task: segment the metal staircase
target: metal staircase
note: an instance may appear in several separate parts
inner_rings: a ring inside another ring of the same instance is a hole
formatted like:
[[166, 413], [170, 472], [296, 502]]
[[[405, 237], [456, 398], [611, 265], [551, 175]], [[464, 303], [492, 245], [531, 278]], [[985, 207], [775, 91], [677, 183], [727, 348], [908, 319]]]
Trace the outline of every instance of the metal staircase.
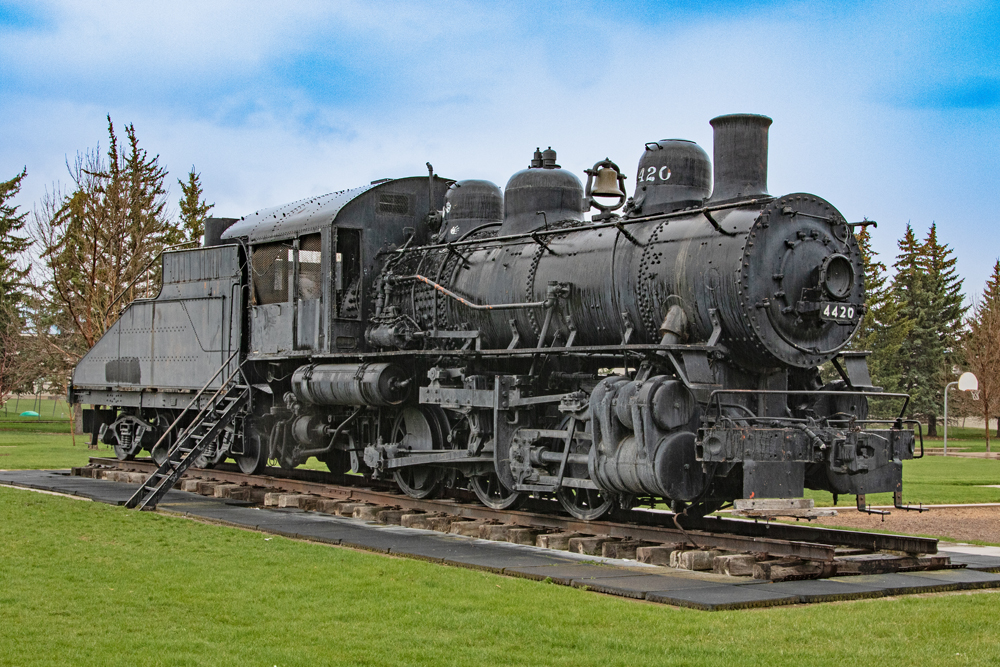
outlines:
[[[144, 482], [125, 504], [126, 509], [153, 510], [159, 501], [194, 462], [209, 449], [249, 402], [250, 396], [249, 386], [238, 381], [243, 378], [241, 368], [237, 367], [207, 401], [188, 426], [181, 431], [163, 463]], [[162, 435], [155, 445], [164, 441], [188, 412], [202, 403], [210, 385], [230, 364], [235, 357], [235, 352], [212, 377]]]

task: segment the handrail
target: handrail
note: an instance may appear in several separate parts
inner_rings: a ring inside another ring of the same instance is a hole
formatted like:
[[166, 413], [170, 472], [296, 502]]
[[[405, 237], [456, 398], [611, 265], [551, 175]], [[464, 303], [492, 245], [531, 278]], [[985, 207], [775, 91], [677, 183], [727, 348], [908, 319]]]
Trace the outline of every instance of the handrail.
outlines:
[[160, 259], [164, 252], [193, 244], [199, 243], [199, 241], [192, 240], [181, 244], [177, 244], [163, 248], [157, 254], [144, 268], [140, 270], [130, 283], [124, 288], [108, 307], [105, 313], [105, 318], [107, 318], [115, 304], [131, 289], [140, 278], [147, 275], [147, 271]]
[[[910, 400], [910, 394], [898, 393], [853, 390], [851, 391], [821, 390], [764, 390], [742, 389], [717, 389], [712, 391], [705, 404], [711, 404], [714, 400], [717, 405], [718, 416], [722, 415], [720, 396], [724, 394], [761, 394], [784, 395], [788, 396], [795, 395], [820, 396], [824, 395], [837, 396], [868, 396], [886, 398], [901, 398], [905, 399], [898, 418], [902, 419]], [[770, 419], [779, 420], [786, 418], [775, 417]]]
[[[205, 392], [209, 386], [223, 370], [227, 368], [232, 361], [239, 353], [239, 348], [230, 355], [230, 356], [211, 377], [206, 383], [195, 395], [185, 408], [179, 413], [173, 422], [163, 433], [150, 450], [151, 451], [160, 445], [164, 440], [173, 430], [184, 415], [199, 399]], [[209, 405], [226, 389], [232, 377], [236, 377], [234, 372], [220, 387], [215, 393], [209, 401]], [[199, 411], [191, 425], [197, 424], [199, 419], [204, 413], [207, 408], [207, 406]], [[187, 429], [181, 433], [182, 437]], [[178, 443], [182, 439], [184, 438], [179, 438]]]

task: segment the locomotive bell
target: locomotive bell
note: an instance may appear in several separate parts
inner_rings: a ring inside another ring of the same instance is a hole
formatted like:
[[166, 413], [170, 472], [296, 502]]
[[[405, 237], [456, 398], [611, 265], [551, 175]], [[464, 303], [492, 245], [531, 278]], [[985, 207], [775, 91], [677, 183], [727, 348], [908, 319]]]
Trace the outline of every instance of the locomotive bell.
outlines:
[[592, 196], [609, 197], [624, 197], [625, 193], [619, 188], [619, 174], [613, 167], [607, 166], [598, 169], [596, 179], [596, 184], [592, 192]]

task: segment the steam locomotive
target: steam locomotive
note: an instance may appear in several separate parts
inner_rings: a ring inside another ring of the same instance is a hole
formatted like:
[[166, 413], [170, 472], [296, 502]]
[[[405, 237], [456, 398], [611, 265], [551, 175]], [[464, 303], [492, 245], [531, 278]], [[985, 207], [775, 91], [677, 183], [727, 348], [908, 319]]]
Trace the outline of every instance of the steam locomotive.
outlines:
[[[528, 168], [513, 174], [503, 191], [486, 180], [451, 181], [434, 175], [380, 181], [231, 219], [210, 219], [203, 248], [163, 253], [161, 290], [155, 298], [134, 301], [75, 369], [69, 400], [92, 405], [87, 426], [125, 460], [147, 448], [162, 465], [185, 439], [198, 441], [196, 466], [212, 466], [232, 457], [246, 473], [260, 473], [269, 462], [291, 469], [315, 456], [333, 471], [393, 479], [410, 497], [429, 497], [444, 487], [466, 487], [491, 508], [512, 508], [529, 496], [558, 499], [565, 510], [584, 521], [642, 502], [668, 502], [675, 510], [704, 515], [728, 503], [794, 505], [807, 488], [857, 496], [862, 509], [866, 493], [893, 492], [900, 503], [902, 460], [915, 457], [915, 431], [901, 419], [882, 421], [868, 417], [870, 397], [895, 398], [872, 385], [864, 352], [845, 351], [865, 312], [862, 258], [852, 227], [832, 204], [813, 194], [768, 195], [766, 184], [769, 117], [741, 114], [714, 118], [714, 164], [696, 143], [677, 139], [649, 142], [641, 155], [631, 198], [619, 167], [607, 158], [586, 171], [586, 183], [558, 165], [555, 150], [536, 150]], [[836, 379], [823, 381], [824, 363]]]

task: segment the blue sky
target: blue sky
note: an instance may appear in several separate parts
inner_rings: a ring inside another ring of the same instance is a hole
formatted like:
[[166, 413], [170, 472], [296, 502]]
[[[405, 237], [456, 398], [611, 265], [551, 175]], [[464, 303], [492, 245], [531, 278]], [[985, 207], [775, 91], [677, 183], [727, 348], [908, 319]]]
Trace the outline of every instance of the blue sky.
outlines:
[[630, 175], [646, 141], [675, 136], [695, 140], [711, 154], [710, 117], [746, 111], [772, 116], [769, 189], [774, 195], [804, 190], [827, 198], [851, 220], [878, 219], [874, 242], [889, 264], [907, 221], [921, 234], [935, 221], [941, 237], [955, 249], [969, 294], [980, 291], [1000, 250], [1000, 224], [995, 215], [1000, 189], [1000, 7], [986, 2], [503, 2], [211, 2], [13, 2], [0, 2], [0, 176], [8, 179], [25, 166], [30, 174], [19, 203], [29, 208], [56, 181], [67, 182], [66, 159], [105, 141], [105, 116], [135, 125], [140, 140], [178, 178], [195, 164], [219, 215], [239, 216], [263, 207], [390, 177], [422, 174], [428, 160], [447, 178], [486, 178], [503, 185], [513, 172], [526, 166], [536, 145], [556, 147], [563, 166], [578, 172], [609, 156]]

